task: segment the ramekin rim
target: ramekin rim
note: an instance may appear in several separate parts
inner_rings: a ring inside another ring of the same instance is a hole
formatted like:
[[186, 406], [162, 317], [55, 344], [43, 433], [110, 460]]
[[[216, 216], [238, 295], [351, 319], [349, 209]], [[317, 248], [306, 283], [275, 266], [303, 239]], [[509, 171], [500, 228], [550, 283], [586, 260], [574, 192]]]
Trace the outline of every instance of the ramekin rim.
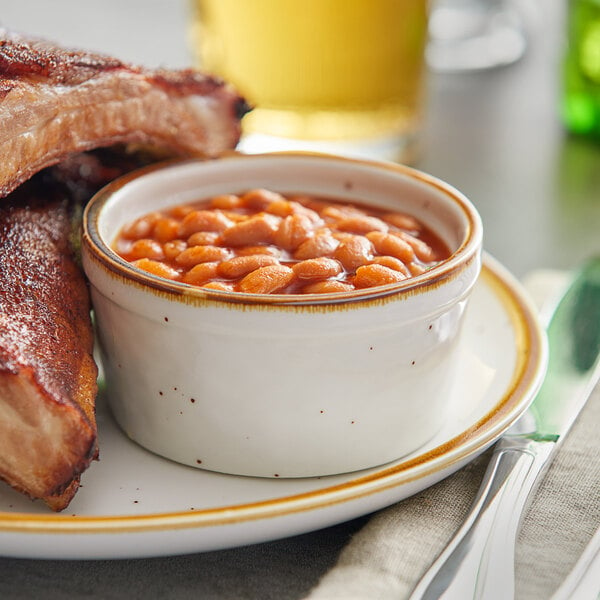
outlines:
[[[255, 154], [245, 154], [234, 152], [211, 158], [183, 158], [166, 160], [136, 169], [110, 182], [95, 194], [85, 207], [83, 217], [82, 247], [89, 251], [96, 261], [113, 273], [146, 288], [176, 297], [195, 298], [199, 300], [254, 305], [340, 305], [373, 300], [383, 299], [389, 296], [420, 293], [463, 271], [481, 249], [483, 230], [480, 217], [475, 207], [465, 195], [449, 183], [418, 169], [403, 164], [306, 151], [280, 151]], [[400, 282], [352, 291], [321, 294], [256, 294], [208, 289], [170, 280], [149, 274], [121, 258], [100, 235], [98, 225], [101, 210], [113, 195], [132, 182], [158, 171], [220, 161], [277, 159], [294, 157], [333, 161], [338, 163], [360, 165], [398, 173], [420, 181], [441, 191], [459, 207], [467, 222], [465, 239], [451, 256], [420, 275], [408, 278]]]

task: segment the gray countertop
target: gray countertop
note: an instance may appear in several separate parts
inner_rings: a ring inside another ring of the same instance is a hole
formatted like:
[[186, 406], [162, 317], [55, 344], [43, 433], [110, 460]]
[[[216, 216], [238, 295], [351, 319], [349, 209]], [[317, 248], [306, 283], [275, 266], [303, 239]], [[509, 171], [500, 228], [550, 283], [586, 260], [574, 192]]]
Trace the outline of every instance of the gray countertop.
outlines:
[[[563, 51], [564, 15], [561, 1], [541, 1], [528, 4], [529, 46], [524, 59], [509, 67], [469, 74], [431, 75], [421, 156], [416, 166], [455, 185], [475, 203], [481, 213], [485, 231], [485, 248], [519, 278], [537, 268], [571, 268], [587, 256], [600, 251], [600, 145], [565, 134], [559, 118], [560, 66]], [[0, 558], [0, 599], [118, 598], [297, 599], [307, 592], [334, 561], [340, 549], [365, 520], [361, 519], [291, 538], [251, 546], [178, 557], [106, 561], [52, 561]], [[0, 0], [2, 25], [54, 39], [68, 45], [100, 50], [134, 62], [177, 67], [190, 63], [185, 39], [186, 3], [180, 0], [105, 0], [95, 3], [67, 0], [40, 3], [34, 0]]]

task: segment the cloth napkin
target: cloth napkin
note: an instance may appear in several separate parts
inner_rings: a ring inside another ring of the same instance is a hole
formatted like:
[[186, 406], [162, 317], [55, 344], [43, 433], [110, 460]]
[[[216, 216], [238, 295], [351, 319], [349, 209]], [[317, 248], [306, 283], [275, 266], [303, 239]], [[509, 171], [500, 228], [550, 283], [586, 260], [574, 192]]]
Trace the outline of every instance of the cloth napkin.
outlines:
[[[444, 480], [414, 496], [373, 515], [342, 551], [336, 564], [307, 596], [307, 600], [400, 600], [408, 597], [417, 582], [463, 522], [473, 501], [490, 458], [490, 449], [465, 467]], [[600, 525], [600, 384], [595, 390], [573, 427], [563, 442], [525, 515], [516, 545], [516, 582], [515, 597], [519, 600], [548, 600], [563, 581]], [[538, 304], [564, 280], [564, 274], [552, 271], [534, 272], [524, 280], [525, 285]]]

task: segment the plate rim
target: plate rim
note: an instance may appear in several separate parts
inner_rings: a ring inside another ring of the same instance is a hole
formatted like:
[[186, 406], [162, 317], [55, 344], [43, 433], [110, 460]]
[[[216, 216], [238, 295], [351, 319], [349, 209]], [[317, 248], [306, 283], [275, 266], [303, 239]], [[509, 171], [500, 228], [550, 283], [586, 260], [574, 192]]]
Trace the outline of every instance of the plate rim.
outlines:
[[95, 516], [27, 513], [19, 512], [0, 512], [0, 532], [99, 534], [188, 529], [236, 524], [310, 511], [358, 499], [415, 481], [449, 469], [470, 457], [474, 457], [494, 442], [527, 408], [541, 385], [547, 364], [547, 340], [535, 307], [520, 284], [509, 271], [487, 253], [483, 253], [482, 268], [478, 281], [483, 281], [501, 303], [512, 324], [517, 350], [517, 358], [511, 378], [503, 394], [486, 414], [457, 435], [435, 447], [400, 462], [380, 466], [367, 474], [358, 472], [354, 478], [308, 491], [251, 502], [225, 505], [203, 509], [131, 515], [101, 515]]

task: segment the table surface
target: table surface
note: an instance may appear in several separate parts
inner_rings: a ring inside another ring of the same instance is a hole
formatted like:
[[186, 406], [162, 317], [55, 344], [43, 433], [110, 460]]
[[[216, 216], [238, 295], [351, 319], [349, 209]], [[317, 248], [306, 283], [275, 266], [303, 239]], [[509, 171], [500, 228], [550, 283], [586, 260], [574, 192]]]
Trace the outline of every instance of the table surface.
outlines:
[[[451, 183], [465, 193], [479, 209], [485, 228], [484, 248], [520, 278], [535, 268], [572, 268], [589, 255], [600, 251], [600, 145], [566, 135], [559, 118], [560, 72], [564, 43], [564, 2], [525, 3], [530, 45], [523, 60], [509, 67], [468, 74], [431, 74], [421, 156], [415, 165]], [[297, 599], [307, 592], [334, 561], [340, 549], [364, 522], [365, 518], [296, 537], [245, 547], [178, 557], [109, 561], [47, 561], [0, 558], [0, 597], [8, 599], [29, 598], [184, 598]], [[0, 13], [4, 26], [54, 39], [68, 45], [94, 49], [149, 66], [187, 67], [190, 62], [185, 33], [187, 4], [182, 0], [105, 0], [93, 3], [64, 0], [42, 3], [33, 0], [0, 0]]]

